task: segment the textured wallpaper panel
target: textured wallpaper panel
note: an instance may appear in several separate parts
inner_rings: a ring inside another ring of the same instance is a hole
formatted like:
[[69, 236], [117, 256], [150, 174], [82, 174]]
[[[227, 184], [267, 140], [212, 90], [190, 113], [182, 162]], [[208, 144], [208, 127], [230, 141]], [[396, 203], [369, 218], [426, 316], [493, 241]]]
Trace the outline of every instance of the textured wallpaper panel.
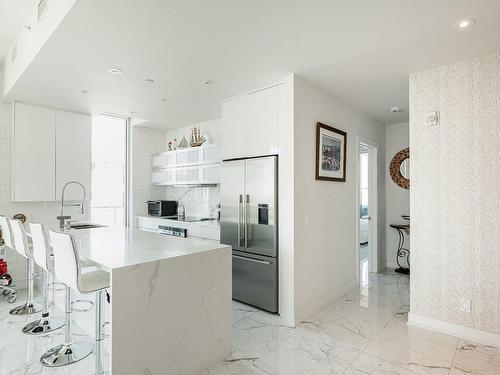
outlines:
[[[493, 55], [410, 75], [410, 134], [412, 185], [410, 192], [412, 224], [412, 248], [411, 309], [413, 313], [494, 333], [500, 335], [500, 58], [500, 52]], [[428, 128], [425, 123], [428, 111], [440, 110], [440, 126]], [[458, 301], [460, 297], [472, 300], [472, 310], [471, 314], [460, 311]]]

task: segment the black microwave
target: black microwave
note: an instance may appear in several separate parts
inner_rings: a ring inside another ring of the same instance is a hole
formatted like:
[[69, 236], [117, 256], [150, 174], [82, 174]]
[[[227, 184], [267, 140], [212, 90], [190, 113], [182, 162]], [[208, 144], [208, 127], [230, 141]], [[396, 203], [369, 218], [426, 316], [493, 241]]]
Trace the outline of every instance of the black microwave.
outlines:
[[148, 207], [148, 215], [153, 216], [157, 216], [161, 217], [168, 216], [177, 216], [177, 201], [167, 200], [159, 200], [157, 201], [147, 201]]

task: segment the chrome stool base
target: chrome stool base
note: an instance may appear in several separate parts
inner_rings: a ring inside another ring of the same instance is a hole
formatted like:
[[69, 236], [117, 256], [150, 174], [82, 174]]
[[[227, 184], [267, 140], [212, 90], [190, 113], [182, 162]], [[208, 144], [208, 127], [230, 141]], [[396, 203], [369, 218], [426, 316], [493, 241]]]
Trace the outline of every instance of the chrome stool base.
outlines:
[[84, 341], [78, 341], [65, 344], [59, 345], [48, 350], [40, 359], [41, 364], [46, 367], [60, 367], [69, 365], [77, 362], [89, 356], [94, 351], [94, 346], [92, 343]]
[[65, 319], [57, 317], [50, 317], [48, 313], [43, 313], [41, 319], [37, 320], [26, 325], [22, 330], [23, 333], [29, 335], [39, 335], [51, 332], [61, 328], [65, 325]]
[[24, 305], [16, 307], [10, 310], [8, 314], [16, 316], [23, 315], [30, 315], [38, 313], [42, 311], [42, 307], [38, 305], [33, 302], [26, 302]]

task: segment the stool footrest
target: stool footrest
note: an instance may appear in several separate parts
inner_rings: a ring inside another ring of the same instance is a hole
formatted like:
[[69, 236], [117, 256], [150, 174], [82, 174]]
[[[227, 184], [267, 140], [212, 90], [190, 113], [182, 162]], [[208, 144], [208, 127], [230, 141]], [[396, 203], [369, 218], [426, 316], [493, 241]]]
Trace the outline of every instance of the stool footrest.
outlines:
[[[94, 302], [93, 302], [89, 300], [80, 299], [76, 299], [71, 302], [71, 306], [73, 311], [80, 312], [86, 312], [92, 310], [94, 306]], [[76, 304], [87, 304], [85, 303], [89, 304], [89, 307], [87, 308], [77, 308], [73, 306]]]

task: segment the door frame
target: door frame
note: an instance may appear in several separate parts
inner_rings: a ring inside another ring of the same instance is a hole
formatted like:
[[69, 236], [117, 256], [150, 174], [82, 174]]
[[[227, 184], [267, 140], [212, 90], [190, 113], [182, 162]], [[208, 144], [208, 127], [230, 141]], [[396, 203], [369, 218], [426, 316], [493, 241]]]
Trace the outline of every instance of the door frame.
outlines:
[[360, 169], [361, 165], [360, 160], [360, 155], [361, 147], [368, 148], [369, 174], [368, 180], [369, 198], [369, 202], [368, 213], [370, 218], [369, 225], [369, 233], [368, 237], [369, 249], [369, 272], [374, 273], [378, 273], [379, 269], [378, 260], [378, 254], [380, 249], [378, 249], [378, 159], [378, 143], [357, 134], [356, 139], [356, 216], [356, 272], [358, 283], [360, 282], [359, 258], [360, 220], [359, 214], [360, 206]]

